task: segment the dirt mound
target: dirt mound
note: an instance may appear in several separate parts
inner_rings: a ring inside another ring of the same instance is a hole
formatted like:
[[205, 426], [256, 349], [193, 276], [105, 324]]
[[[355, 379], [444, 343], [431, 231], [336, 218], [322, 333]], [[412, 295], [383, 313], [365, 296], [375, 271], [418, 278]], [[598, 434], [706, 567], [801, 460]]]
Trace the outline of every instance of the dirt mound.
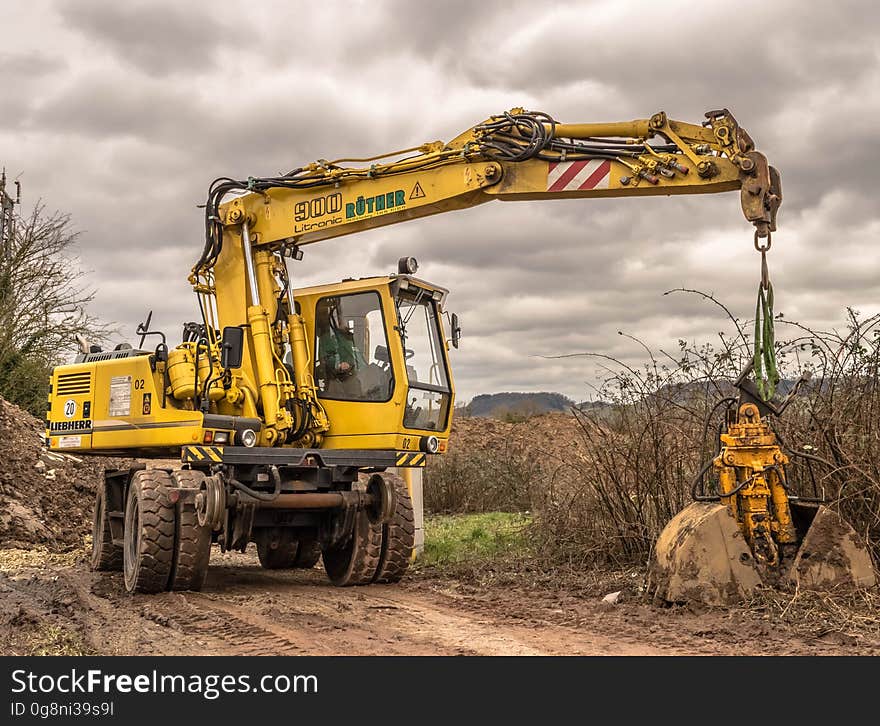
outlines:
[[542, 454], [554, 459], [568, 460], [578, 454], [583, 447], [581, 428], [574, 416], [566, 413], [550, 413], [533, 416], [521, 422], [511, 423], [487, 417], [454, 417], [449, 446], [449, 453], [496, 453], [506, 451], [533, 451], [536, 455]]
[[102, 480], [104, 468], [108, 466], [125, 466], [128, 462], [120, 459], [67, 455], [49, 451], [45, 448], [43, 423], [18, 407], [0, 398], [0, 507], [0, 548], [27, 548], [40, 544], [52, 551], [62, 551], [80, 546], [91, 529], [91, 514], [97, 484]]
[[426, 511], [440, 513], [495, 511], [536, 511], [555, 488], [564, 482], [578, 477], [585, 453], [582, 431], [574, 415], [551, 413], [531, 417], [524, 421], [512, 423], [484, 417], [459, 417], [454, 419], [447, 456], [430, 458], [426, 466], [424, 491]]

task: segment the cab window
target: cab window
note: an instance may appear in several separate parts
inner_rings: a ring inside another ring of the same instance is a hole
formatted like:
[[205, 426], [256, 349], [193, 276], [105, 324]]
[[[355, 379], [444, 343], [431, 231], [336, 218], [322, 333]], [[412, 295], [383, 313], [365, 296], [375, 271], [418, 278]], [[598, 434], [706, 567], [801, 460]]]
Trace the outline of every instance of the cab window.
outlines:
[[394, 385], [380, 296], [375, 291], [322, 298], [316, 303], [315, 318], [315, 379], [320, 398], [341, 400], [386, 402], [391, 398]]
[[403, 423], [406, 428], [438, 431], [445, 428], [448, 418], [451, 399], [451, 389], [443, 349], [444, 345], [438, 325], [438, 310], [430, 295], [422, 289], [413, 294], [404, 294], [397, 297], [398, 326], [403, 344], [408, 384], [408, 391]]

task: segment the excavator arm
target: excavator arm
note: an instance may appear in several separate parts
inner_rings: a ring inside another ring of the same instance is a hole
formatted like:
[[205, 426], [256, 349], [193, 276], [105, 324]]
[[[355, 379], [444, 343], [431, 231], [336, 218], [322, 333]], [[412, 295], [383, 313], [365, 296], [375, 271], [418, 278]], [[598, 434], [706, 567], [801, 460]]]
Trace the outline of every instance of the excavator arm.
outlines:
[[[197, 275], [215, 263], [225, 236], [238, 236], [243, 221], [249, 221], [252, 246], [297, 246], [430, 215], [471, 207], [496, 199], [503, 201], [712, 193], [740, 189], [743, 213], [762, 239], [775, 229], [776, 213], [781, 201], [780, 177], [727, 109], [709, 112], [702, 126], [671, 120], [661, 111], [649, 119], [626, 122], [562, 124], [543, 113], [515, 110], [485, 120], [447, 143], [439, 141], [373, 158], [314, 162], [278, 177], [218, 180], [210, 189], [206, 249], [194, 269]], [[233, 192], [246, 194], [221, 204], [223, 197]]]

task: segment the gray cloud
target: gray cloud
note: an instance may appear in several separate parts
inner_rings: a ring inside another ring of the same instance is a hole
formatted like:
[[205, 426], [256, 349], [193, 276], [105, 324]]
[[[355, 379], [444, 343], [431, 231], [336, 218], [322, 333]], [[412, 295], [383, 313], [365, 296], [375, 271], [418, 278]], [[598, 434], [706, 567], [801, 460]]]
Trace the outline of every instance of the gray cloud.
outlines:
[[[157, 3], [132, 2], [109, 4], [100, 0], [81, 0], [76, 3], [60, 2], [57, 7], [59, 13], [68, 26], [108, 49], [117, 58], [145, 73], [158, 75], [199, 73], [209, 70], [215, 65], [217, 50], [237, 36], [233, 28], [218, 21], [211, 7], [199, 7], [194, 3]], [[240, 25], [246, 19], [239, 17], [237, 21]]]
[[35, 50], [21, 53], [8, 53], [0, 52], [0, 80], [3, 84], [38, 79], [51, 73], [55, 73], [66, 67], [66, 62], [61, 58], [54, 56], [48, 55], [41, 51]]
[[30, 110], [30, 97], [34, 86], [40, 84], [49, 76], [63, 72], [66, 65], [64, 60], [37, 50], [22, 52], [0, 52], [0, 89], [2, 89], [2, 105], [0, 113], [0, 128], [15, 129], [21, 128]]
[[[173, 337], [197, 313], [185, 278], [203, 242], [201, 202], [213, 177], [272, 174], [314, 159], [369, 155], [455, 135], [489, 115], [519, 105], [547, 111], [563, 121], [626, 120], [664, 109], [674, 118], [698, 123], [709, 108], [728, 106], [782, 173], [785, 198], [770, 260], [780, 312], [821, 328], [842, 325], [846, 305], [880, 313], [880, 261], [873, 251], [880, 223], [874, 192], [880, 153], [873, 139], [880, 102], [878, 10], [869, 2], [838, 2], [833, 5], [747, 2], [736, 7], [671, 2], [660, 6], [615, 2], [326, 2], [307, 10], [294, 3], [115, 3], [36, 1], [10, 19], [13, 30], [1, 56], [0, 165], [22, 176], [26, 204], [41, 196], [50, 208], [68, 210], [82, 232], [78, 250], [97, 290], [94, 312], [121, 324], [128, 338], [148, 308]], [[732, 330], [719, 309], [691, 294], [662, 295], [674, 287], [698, 288], [718, 295], [743, 323], [753, 314], [759, 262], [736, 193], [708, 196], [489, 204], [310, 246], [293, 272], [298, 286], [392, 271], [398, 256], [413, 254], [422, 262], [421, 275], [450, 288], [449, 307], [462, 315], [465, 339], [453, 356], [460, 398], [501, 390], [556, 390], [582, 400], [603, 370], [595, 357], [545, 358], [572, 352], [602, 352], [639, 366], [645, 350], [618, 330], [673, 353], [679, 339], [707, 341]]]

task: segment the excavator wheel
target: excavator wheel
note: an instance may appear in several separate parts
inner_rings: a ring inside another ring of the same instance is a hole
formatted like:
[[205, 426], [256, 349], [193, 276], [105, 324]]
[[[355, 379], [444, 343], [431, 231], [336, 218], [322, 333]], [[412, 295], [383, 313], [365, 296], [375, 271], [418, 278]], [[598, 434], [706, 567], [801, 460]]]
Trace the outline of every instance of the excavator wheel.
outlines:
[[156, 593], [165, 590], [168, 585], [173, 565], [175, 530], [175, 507], [170, 499], [168, 489], [173, 483], [170, 473], [157, 469], [137, 470], [132, 477], [126, 502], [124, 533], [124, 579], [126, 590], [131, 593]]
[[271, 570], [280, 569], [291, 569], [297, 567], [296, 562], [299, 552], [299, 543], [292, 530], [285, 528], [268, 528], [259, 530], [255, 537], [259, 562], [263, 568]]
[[97, 493], [93, 515], [92, 532], [92, 547], [90, 559], [90, 569], [94, 571], [123, 571], [123, 547], [113, 544], [109, 514], [106, 501], [106, 489], [102, 484]]
[[365, 585], [372, 582], [379, 566], [382, 549], [382, 524], [373, 524], [365, 511], [361, 510], [356, 513], [353, 534], [345, 545], [341, 547], [324, 548], [322, 554], [325, 571], [332, 583], [337, 586]]
[[379, 583], [394, 583], [399, 581], [407, 571], [412, 558], [415, 528], [412, 502], [406, 482], [398, 475], [385, 473], [384, 476], [393, 482], [395, 490], [395, 509], [391, 520], [382, 526], [382, 545], [379, 565], [372, 581]]
[[[187, 590], [200, 591], [207, 576], [212, 540], [211, 527], [199, 525], [196, 509], [193, 500], [182, 498], [176, 504], [176, 525], [173, 558], [168, 590]], [[192, 470], [177, 470], [172, 475], [176, 487], [198, 490], [205, 474]]]
[[821, 590], [843, 590], [873, 586], [876, 582], [870, 555], [864, 543], [850, 526], [827, 507], [792, 503], [792, 510], [801, 543], [795, 555], [784, 560], [778, 569], [759, 567], [737, 523], [724, 504], [697, 502], [690, 505], [673, 517], [658, 537], [648, 573], [648, 593], [661, 601], [675, 603], [696, 602], [708, 605], [732, 605], [748, 600], [761, 586]]

